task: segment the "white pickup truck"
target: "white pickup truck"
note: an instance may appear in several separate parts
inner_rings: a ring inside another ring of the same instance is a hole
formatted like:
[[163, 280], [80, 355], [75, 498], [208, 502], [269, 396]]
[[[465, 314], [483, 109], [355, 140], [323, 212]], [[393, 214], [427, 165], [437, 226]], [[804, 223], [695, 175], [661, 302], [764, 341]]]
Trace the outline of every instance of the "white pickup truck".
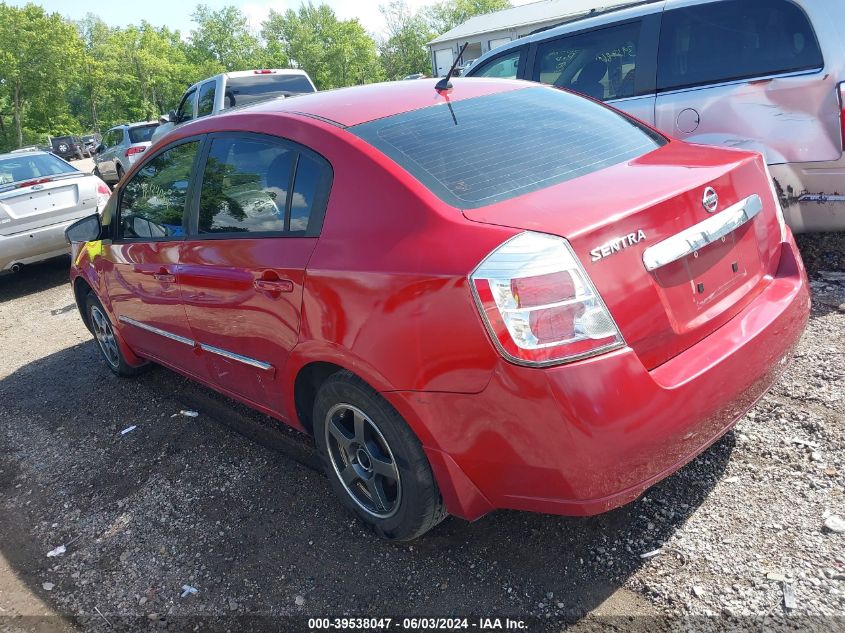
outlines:
[[150, 140], [154, 144], [164, 135], [179, 125], [198, 118], [216, 114], [228, 108], [237, 107], [274, 97], [286, 97], [316, 92], [316, 87], [306, 72], [298, 69], [262, 69], [222, 73], [196, 83], [186, 90], [176, 109], [161, 117], [161, 123]]

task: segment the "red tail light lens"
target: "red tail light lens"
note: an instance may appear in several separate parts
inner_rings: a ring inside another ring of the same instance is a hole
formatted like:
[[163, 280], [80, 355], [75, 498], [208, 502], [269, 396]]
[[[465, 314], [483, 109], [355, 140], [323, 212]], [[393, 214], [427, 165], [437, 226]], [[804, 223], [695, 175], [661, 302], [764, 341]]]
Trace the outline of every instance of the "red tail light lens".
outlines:
[[129, 157], [133, 155], [139, 154], [144, 152], [146, 148], [145, 146], [133, 146], [128, 148], [125, 152], [125, 157]]
[[253, 73], [256, 74], [273, 74], [276, 72], [275, 71], [267, 69], [263, 69], [259, 70], [254, 70]]
[[842, 139], [843, 143], [843, 151], [845, 151], [845, 81], [839, 85], [840, 108], [841, 114]]
[[564, 238], [533, 232], [524, 232], [500, 246], [487, 257], [470, 277], [478, 306], [493, 340], [507, 359], [520, 364], [539, 366], [570, 362], [621, 347], [624, 341], [612, 317], [567, 242]]
[[104, 209], [110, 197], [111, 191], [107, 185], [100, 179], [95, 177], [97, 181], [97, 209], [100, 213]]

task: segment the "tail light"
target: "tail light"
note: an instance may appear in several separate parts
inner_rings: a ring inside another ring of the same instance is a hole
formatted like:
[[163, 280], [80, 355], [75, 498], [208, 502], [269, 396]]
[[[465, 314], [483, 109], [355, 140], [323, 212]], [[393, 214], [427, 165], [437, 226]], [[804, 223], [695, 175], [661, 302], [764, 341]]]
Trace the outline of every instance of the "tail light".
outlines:
[[125, 152], [125, 156], [127, 157], [144, 152], [146, 148], [145, 146], [133, 146], [128, 148]]
[[111, 195], [111, 191], [105, 182], [95, 177], [97, 184], [97, 209], [101, 214], [107, 203]]
[[839, 95], [840, 103], [841, 119], [842, 135], [843, 151], [845, 151], [845, 82], [839, 84]]
[[571, 362], [621, 347], [624, 341], [610, 313], [566, 240], [555, 236], [532, 232], [523, 232], [500, 246], [489, 255], [469, 277], [478, 307], [494, 342], [506, 358], [519, 364], [541, 366]]
[[774, 202], [776, 215], [779, 225], [780, 230], [781, 242], [786, 241], [786, 226], [784, 214], [779, 194], [775, 186], [775, 181], [765, 160], [765, 157], [760, 157], [764, 164], [766, 176], [768, 180]]

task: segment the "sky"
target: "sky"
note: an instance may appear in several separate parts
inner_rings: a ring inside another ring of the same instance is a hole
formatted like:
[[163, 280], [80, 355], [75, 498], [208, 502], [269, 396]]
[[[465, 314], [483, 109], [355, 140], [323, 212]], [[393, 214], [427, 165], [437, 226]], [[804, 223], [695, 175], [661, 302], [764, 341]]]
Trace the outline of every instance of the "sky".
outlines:
[[[104, 2], [100, 0], [34, 0], [49, 12], [57, 12], [74, 20], [82, 18], [89, 12], [98, 15], [110, 26], [123, 26], [140, 23], [144, 19], [156, 26], [165, 26], [179, 30], [185, 38], [193, 27], [190, 16], [197, 4], [207, 4], [213, 11], [231, 3], [239, 6], [256, 30], [272, 8], [281, 13], [289, 8], [298, 8], [302, 0], [247, 0], [243, 3], [236, 0], [144, 0], [140, 1], [122, 0]], [[385, 25], [379, 10], [379, 4], [386, 4], [387, 0], [322, 0], [332, 7], [340, 19], [358, 18], [364, 27], [373, 34], [382, 35]], [[405, 0], [413, 11], [434, 0]], [[9, 4], [21, 6], [28, 0], [12, 0]], [[513, 5], [525, 4], [528, 0], [511, 1]], [[318, 5], [321, 0], [313, 0]]]

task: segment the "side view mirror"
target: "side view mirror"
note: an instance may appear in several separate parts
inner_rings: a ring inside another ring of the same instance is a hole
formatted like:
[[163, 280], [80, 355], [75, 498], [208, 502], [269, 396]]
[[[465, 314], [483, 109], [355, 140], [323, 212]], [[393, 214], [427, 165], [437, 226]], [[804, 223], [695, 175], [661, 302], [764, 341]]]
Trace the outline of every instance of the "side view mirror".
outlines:
[[94, 241], [100, 238], [102, 228], [99, 214], [95, 214], [81, 219], [70, 225], [65, 231], [65, 237], [68, 243], [82, 243]]

